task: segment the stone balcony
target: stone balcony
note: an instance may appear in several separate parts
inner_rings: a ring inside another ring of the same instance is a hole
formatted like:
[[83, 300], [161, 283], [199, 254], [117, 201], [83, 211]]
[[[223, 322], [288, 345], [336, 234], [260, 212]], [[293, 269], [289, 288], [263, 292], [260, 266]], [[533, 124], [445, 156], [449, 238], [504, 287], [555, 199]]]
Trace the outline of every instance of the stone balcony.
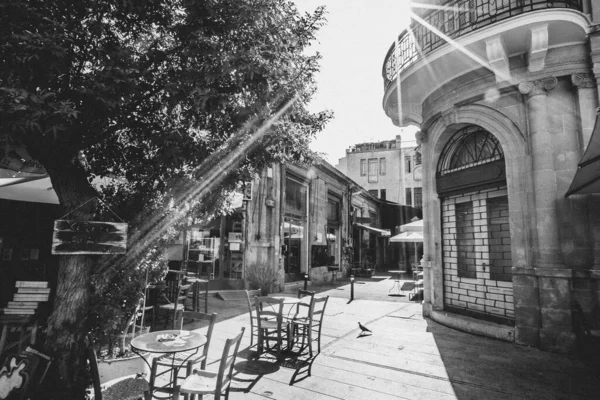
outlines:
[[[526, 77], [534, 77], [541, 74], [547, 66], [548, 50], [573, 45], [584, 45], [586, 41], [586, 31], [590, 23], [587, 13], [589, 9], [589, 0], [542, 1], [536, 0], [456, 0], [448, 1], [425, 12], [416, 11], [410, 28], [402, 32], [386, 54], [382, 71], [384, 86], [383, 108], [395, 125], [421, 124], [422, 104], [436, 89], [472, 71], [480, 71], [483, 75], [493, 73], [498, 86], [516, 84]], [[567, 73], [578, 72], [581, 67], [574, 59], [570, 66], [566, 66]], [[566, 70], [563, 62], [561, 70]]]

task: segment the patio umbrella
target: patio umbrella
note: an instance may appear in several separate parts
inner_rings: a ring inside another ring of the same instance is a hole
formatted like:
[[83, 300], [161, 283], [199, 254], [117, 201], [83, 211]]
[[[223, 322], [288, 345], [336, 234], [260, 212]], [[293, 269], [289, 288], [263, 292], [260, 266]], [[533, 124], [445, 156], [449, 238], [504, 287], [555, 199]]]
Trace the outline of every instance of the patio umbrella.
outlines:
[[400, 243], [404, 242], [415, 243], [415, 263], [418, 263], [417, 257], [417, 243], [423, 242], [423, 236], [422, 232], [412, 232], [406, 231], [392, 237], [389, 240], [394, 243]]
[[585, 152], [578, 164], [578, 169], [576, 173], [569, 189], [564, 196], [567, 197], [573, 194], [585, 194], [600, 193], [600, 107], [597, 110], [595, 125]]
[[422, 219], [420, 220], [414, 221], [400, 226], [400, 231], [402, 232], [406, 231], [415, 232], [423, 232], [423, 221]]

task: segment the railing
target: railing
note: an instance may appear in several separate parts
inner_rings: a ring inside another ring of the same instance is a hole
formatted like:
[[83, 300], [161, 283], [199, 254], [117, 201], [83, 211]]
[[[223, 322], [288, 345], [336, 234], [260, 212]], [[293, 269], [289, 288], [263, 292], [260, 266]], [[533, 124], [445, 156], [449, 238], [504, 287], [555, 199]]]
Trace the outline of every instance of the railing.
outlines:
[[[447, 36], [453, 39], [503, 20], [532, 11], [554, 8], [564, 8], [582, 11], [582, 0], [565, 0], [561, 1], [535, 0], [460, 0], [444, 3], [441, 10], [433, 10], [422, 17], [427, 23]], [[386, 90], [396, 75], [414, 62], [421, 56], [425, 56], [439, 47], [445, 44], [445, 40], [428, 28], [414, 21], [410, 30], [405, 30], [399, 35], [397, 43], [393, 43], [385, 57], [382, 73]]]

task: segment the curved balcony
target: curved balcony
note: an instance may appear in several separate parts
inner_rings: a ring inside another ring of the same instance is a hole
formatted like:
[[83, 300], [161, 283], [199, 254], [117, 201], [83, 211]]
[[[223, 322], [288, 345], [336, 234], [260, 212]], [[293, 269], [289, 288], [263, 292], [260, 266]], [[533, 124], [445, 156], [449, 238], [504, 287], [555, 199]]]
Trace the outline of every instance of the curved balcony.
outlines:
[[[564, 8], [577, 11], [583, 11], [583, 0], [565, 0], [561, 1], [537, 0], [459, 0], [446, 2], [440, 10], [433, 10], [422, 17], [424, 21], [451, 39], [455, 39], [507, 19], [527, 13], [543, 10]], [[418, 60], [444, 45], [446, 41], [429, 28], [418, 23], [414, 23], [410, 30], [405, 30], [399, 36], [397, 42], [393, 43], [386, 55], [383, 66], [382, 73], [384, 80], [384, 88], [387, 89], [396, 76]]]

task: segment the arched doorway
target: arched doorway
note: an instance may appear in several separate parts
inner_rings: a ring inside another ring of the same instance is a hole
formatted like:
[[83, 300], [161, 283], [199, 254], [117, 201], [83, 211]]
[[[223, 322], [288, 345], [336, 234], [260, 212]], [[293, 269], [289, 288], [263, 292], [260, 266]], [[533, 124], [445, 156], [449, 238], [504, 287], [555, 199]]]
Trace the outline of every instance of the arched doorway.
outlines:
[[441, 206], [444, 291], [444, 308], [459, 313], [510, 325], [514, 325], [514, 316], [511, 268], [512, 264], [509, 218], [509, 205], [507, 191], [505, 157], [498, 139], [481, 127], [471, 124], [456, 132], [445, 146], [439, 158], [436, 173], [436, 184]]

